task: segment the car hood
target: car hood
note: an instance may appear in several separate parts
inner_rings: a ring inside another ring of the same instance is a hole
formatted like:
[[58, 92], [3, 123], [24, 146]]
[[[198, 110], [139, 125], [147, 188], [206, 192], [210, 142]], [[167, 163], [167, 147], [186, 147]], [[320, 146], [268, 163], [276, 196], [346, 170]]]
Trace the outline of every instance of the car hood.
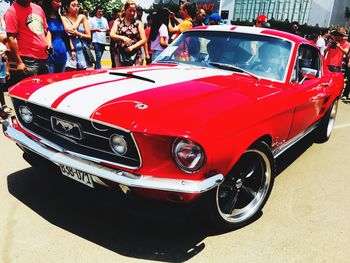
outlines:
[[259, 84], [259, 90], [256, 83], [261, 81], [247, 75], [203, 67], [164, 65], [153, 65], [149, 67], [134, 67], [108, 70], [90, 71], [38, 76], [23, 81], [10, 89], [9, 94], [39, 105], [82, 118], [95, 120], [132, 131], [145, 133], [160, 134], [171, 136], [187, 136], [209, 125], [216, 126], [223, 122], [225, 118], [234, 118], [234, 110], [238, 116], [243, 111], [247, 113], [253, 111], [250, 102], [277, 92], [271, 85]]

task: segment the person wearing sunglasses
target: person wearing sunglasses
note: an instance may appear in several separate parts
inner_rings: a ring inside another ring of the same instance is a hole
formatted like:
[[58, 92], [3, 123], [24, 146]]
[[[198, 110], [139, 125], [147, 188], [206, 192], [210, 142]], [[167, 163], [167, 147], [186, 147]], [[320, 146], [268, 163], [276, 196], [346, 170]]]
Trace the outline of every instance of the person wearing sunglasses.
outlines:
[[84, 48], [88, 48], [88, 44], [91, 40], [91, 34], [88, 20], [85, 15], [79, 13], [80, 9], [80, 5], [78, 0], [67, 0], [64, 7], [67, 11], [66, 15], [62, 17], [62, 21], [65, 29], [73, 45], [73, 48], [67, 52], [66, 71], [83, 70], [93, 66], [85, 55], [84, 52]]

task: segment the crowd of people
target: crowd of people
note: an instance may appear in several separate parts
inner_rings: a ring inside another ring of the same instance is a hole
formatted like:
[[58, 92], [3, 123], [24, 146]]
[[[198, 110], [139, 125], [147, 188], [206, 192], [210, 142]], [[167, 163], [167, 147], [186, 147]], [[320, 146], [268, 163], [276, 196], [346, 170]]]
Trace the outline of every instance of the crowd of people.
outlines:
[[[98, 5], [93, 12], [93, 17], [89, 17], [89, 10], [82, 9], [79, 0], [44, 0], [34, 3], [30, 0], [16, 0], [9, 8], [3, 17], [0, 17], [0, 53], [7, 53], [16, 64], [17, 79], [40, 74], [89, 69], [93, 67], [97, 69], [101, 68], [101, 59], [105, 50], [108, 34], [110, 39], [109, 48], [112, 67], [116, 67], [147, 64], [152, 61], [177, 37], [183, 32], [196, 26], [224, 24], [218, 13], [207, 14], [204, 9], [198, 9], [196, 3], [186, 2], [181, 4], [177, 15], [165, 8], [161, 8], [157, 12], [147, 15], [147, 24], [142, 22], [143, 11], [134, 0], [126, 0], [123, 10], [117, 9], [113, 10], [113, 18], [109, 22], [104, 16], [104, 9]], [[331, 34], [327, 29], [319, 35], [309, 36], [310, 41], [314, 41], [319, 48], [322, 55], [324, 55], [331, 71], [342, 71], [343, 58], [348, 56], [350, 44], [346, 39], [347, 35], [344, 28], [340, 28]], [[8, 62], [3, 54], [2, 69], [6, 69], [0, 76], [0, 83], [11, 78]], [[261, 13], [255, 21], [255, 27], [270, 27], [267, 17]], [[5, 104], [3, 92], [0, 92], [0, 111], [1, 117], [6, 116], [9, 111]], [[299, 23], [295, 21], [291, 23], [291, 33], [301, 36]], [[345, 88], [343, 96], [349, 98], [350, 82]], [[348, 74], [350, 80], [350, 70], [346, 70]], [[93, 47], [95, 56], [91, 51]]]

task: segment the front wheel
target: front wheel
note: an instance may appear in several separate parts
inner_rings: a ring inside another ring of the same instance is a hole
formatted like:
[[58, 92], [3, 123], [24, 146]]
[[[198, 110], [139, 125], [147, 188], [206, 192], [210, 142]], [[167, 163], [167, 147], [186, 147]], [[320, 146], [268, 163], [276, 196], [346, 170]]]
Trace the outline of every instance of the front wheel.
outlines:
[[275, 162], [270, 149], [266, 143], [260, 142], [247, 149], [239, 160], [230, 172], [225, 178], [224, 182], [211, 192], [208, 196], [209, 200], [207, 200], [209, 210], [210, 220], [217, 228], [226, 230], [233, 229], [249, 224], [259, 213], [265, 204], [269, 196], [273, 186], [275, 173]]

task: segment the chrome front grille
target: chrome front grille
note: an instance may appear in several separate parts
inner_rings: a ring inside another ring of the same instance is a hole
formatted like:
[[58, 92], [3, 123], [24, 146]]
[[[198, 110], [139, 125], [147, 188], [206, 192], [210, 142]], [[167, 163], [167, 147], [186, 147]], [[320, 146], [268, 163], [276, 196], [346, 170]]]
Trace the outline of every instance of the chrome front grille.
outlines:
[[[91, 157], [97, 159], [126, 167], [135, 168], [139, 167], [141, 164], [141, 160], [134, 140], [132, 136], [129, 132], [119, 129], [103, 125], [99, 123], [58, 112], [48, 108], [14, 98], [12, 98], [13, 103], [18, 119], [22, 126], [44, 139], [57, 145], [68, 151]], [[82, 137], [81, 139], [73, 138], [53, 130], [51, 123], [52, 116], [69, 122], [76, 123], [81, 127]], [[122, 156], [118, 155], [112, 151], [109, 141], [110, 136], [114, 134], [118, 134], [123, 135], [128, 144], [128, 150], [126, 154]], [[25, 105], [29, 107], [33, 113], [34, 117], [33, 121], [29, 124], [21, 120], [18, 109], [21, 105]]]

